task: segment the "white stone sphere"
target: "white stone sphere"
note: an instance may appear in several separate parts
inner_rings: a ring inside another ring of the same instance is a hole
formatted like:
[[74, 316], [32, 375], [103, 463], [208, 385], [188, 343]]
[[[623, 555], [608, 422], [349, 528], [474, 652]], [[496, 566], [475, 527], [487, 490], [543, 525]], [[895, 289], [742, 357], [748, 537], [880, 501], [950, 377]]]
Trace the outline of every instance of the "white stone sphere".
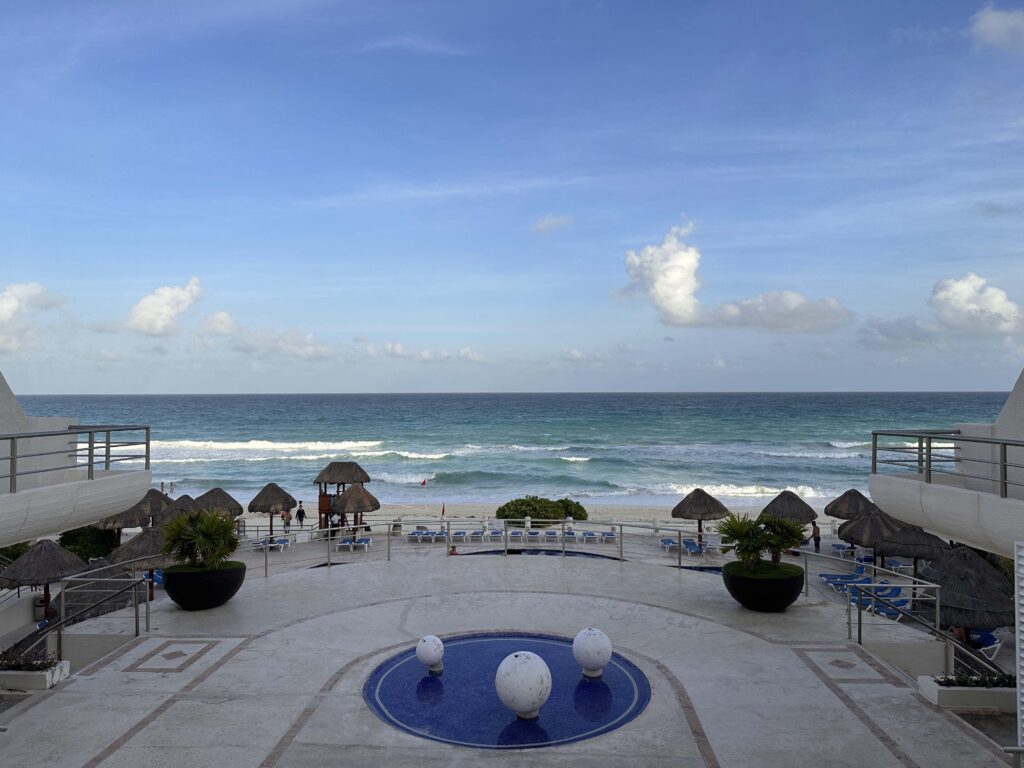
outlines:
[[504, 705], [516, 712], [521, 719], [533, 719], [539, 716], [539, 710], [549, 698], [552, 686], [551, 674], [547, 665], [541, 657], [529, 651], [518, 651], [507, 656], [498, 667], [495, 678], [495, 685], [498, 696]]
[[572, 647], [574, 658], [582, 668], [585, 677], [600, 677], [603, 673], [603, 669], [610, 661], [612, 654], [612, 644], [606, 634], [599, 629], [593, 627], [589, 627], [582, 630], [575, 636]]
[[437, 636], [429, 635], [420, 639], [416, 647], [416, 656], [419, 662], [425, 666], [432, 672], [441, 672], [443, 669], [444, 644]]

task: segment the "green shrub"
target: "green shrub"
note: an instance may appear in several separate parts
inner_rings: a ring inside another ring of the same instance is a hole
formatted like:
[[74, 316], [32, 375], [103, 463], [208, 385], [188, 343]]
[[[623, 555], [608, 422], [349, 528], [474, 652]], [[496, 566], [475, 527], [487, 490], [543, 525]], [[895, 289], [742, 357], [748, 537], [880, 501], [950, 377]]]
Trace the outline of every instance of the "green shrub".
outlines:
[[23, 542], [0, 548], [0, 569], [2, 569], [5, 560], [13, 562], [27, 551], [30, 546], [28, 542]]
[[4, 651], [0, 652], [0, 671], [42, 671], [55, 666], [58, 662], [56, 654], [49, 654], [43, 649], [35, 649], [31, 651], [25, 651], [15, 647], [11, 647]]
[[234, 521], [212, 512], [202, 511], [193, 511], [174, 518], [164, 526], [164, 537], [163, 553], [180, 563], [195, 568], [205, 568], [214, 569], [220, 567], [236, 550], [239, 542], [236, 534]]
[[722, 535], [723, 552], [733, 550], [740, 561], [750, 570], [756, 570], [762, 563], [761, 552], [769, 551], [773, 563], [778, 563], [784, 550], [801, 545], [803, 538], [803, 527], [794, 521], [773, 517], [763, 517], [754, 519], [731, 514], [717, 525], [716, 530]]
[[74, 553], [84, 561], [88, 562], [92, 558], [106, 558], [116, 545], [116, 534], [114, 530], [106, 530], [90, 526], [65, 531], [60, 536], [58, 542], [61, 546]]
[[586, 520], [588, 516], [584, 507], [576, 501], [566, 498], [554, 500], [536, 496], [528, 496], [509, 501], [497, 509], [495, 515], [498, 519], [513, 520], [520, 520], [529, 516], [533, 522], [543, 526], [545, 521], [554, 522], [570, 518], [574, 520]]
[[996, 687], [1003, 688], [1012, 688], [1016, 686], [1016, 676], [1011, 674], [990, 674], [981, 676], [961, 673], [955, 675], [945, 676], [938, 676], [934, 678], [937, 684], [942, 687], [953, 687], [992, 688]]

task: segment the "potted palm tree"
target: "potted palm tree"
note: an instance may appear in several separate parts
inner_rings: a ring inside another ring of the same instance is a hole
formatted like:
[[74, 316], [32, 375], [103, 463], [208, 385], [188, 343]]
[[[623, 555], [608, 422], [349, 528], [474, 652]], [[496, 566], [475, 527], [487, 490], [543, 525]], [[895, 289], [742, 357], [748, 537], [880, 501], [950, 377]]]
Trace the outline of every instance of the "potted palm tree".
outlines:
[[206, 511], [193, 511], [172, 519], [163, 528], [163, 553], [179, 563], [164, 569], [164, 587], [169, 597], [184, 610], [202, 610], [222, 606], [236, 593], [244, 581], [246, 568], [243, 562], [227, 560], [239, 546], [234, 523], [231, 519]]
[[[723, 566], [723, 581], [731, 596], [747, 609], [764, 612], [782, 612], [796, 600], [802, 590], [804, 582], [804, 570], [797, 565], [781, 562], [782, 552], [791, 547], [799, 546], [803, 539], [803, 527], [794, 521], [768, 516], [752, 519], [731, 514], [716, 526], [724, 545], [723, 551], [734, 551], [738, 559]], [[769, 562], [761, 558], [764, 551], [771, 555]]]

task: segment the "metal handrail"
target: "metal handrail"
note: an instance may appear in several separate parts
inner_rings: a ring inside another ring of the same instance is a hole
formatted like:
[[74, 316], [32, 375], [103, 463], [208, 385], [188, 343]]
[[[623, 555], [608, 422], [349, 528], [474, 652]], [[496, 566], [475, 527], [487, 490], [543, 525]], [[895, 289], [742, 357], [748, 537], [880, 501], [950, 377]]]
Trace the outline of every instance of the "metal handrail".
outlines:
[[[916, 474], [923, 475], [925, 483], [931, 483], [933, 473], [973, 479], [996, 484], [1000, 498], [1008, 498], [1010, 486], [1024, 487], [1024, 481], [1009, 478], [1009, 469], [1024, 470], [1024, 464], [1008, 461], [1008, 448], [1024, 449], [1024, 440], [963, 436], [959, 430], [873, 430], [871, 445], [871, 474], [877, 474], [879, 465], [895, 466], [912, 469], [916, 467]], [[960, 444], [974, 444], [996, 446], [999, 450], [998, 460], [981, 457], [959, 457], [954, 454], [962, 448]], [[940, 465], [952, 463], [958, 465], [962, 462], [991, 466], [998, 469], [996, 477], [945, 469]], [[917, 438], [917, 446], [891, 446], [879, 441], [880, 437]], [[879, 452], [916, 455], [916, 459], [879, 458]], [[937, 438], [950, 440], [954, 445], [936, 445], [932, 442]], [[954, 451], [952, 455], [942, 451]]]
[[[44, 431], [0, 434], [0, 442], [6, 441], [9, 445], [7, 456], [0, 456], [0, 462], [6, 459], [8, 472], [0, 474], [0, 480], [7, 480], [10, 494], [18, 493], [18, 477], [77, 469], [85, 469], [89, 480], [95, 479], [95, 467], [100, 464], [104, 471], [109, 471], [112, 465], [120, 462], [144, 460], [145, 470], [150, 470], [151, 456], [151, 428], [146, 425], [74, 425], [65, 429]], [[48, 437], [53, 438], [64, 438], [68, 441], [58, 449], [46, 451], [18, 452], [19, 441]], [[47, 456], [64, 456], [73, 457], [74, 463], [36, 469], [19, 469], [18, 460], [38, 458]], [[112, 436], [116, 433], [144, 431], [144, 440], [115, 440]], [[115, 450], [144, 445], [144, 452], [123, 453]], [[77, 438], [83, 435], [87, 436], [87, 442], [81, 443]]]

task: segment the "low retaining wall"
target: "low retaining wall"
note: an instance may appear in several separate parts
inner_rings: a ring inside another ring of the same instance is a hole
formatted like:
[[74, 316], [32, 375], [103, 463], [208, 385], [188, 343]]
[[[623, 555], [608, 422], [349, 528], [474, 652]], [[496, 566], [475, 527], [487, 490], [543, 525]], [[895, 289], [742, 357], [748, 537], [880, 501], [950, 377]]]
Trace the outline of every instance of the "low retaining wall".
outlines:
[[939, 686], [934, 677], [928, 676], [917, 677], [920, 692], [928, 701], [941, 707], [961, 712], [993, 713], [991, 712], [1016, 713], [1016, 688], [952, 687]]

